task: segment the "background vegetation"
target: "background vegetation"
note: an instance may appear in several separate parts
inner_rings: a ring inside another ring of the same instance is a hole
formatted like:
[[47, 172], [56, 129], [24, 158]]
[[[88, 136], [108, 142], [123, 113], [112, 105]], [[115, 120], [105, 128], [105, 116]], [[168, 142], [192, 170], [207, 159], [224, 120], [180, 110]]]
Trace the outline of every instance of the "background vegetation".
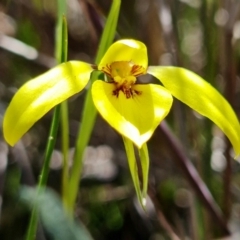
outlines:
[[[231, 146], [221, 132], [210, 121], [199, 115], [175, 99], [171, 112], [164, 123], [158, 129], [149, 143], [150, 159], [149, 200], [145, 213], [138, 204], [129, 171], [121, 137], [98, 117], [89, 145], [86, 150], [82, 180], [75, 215], [83, 223], [94, 239], [161, 239], [240, 239], [240, 159], [233, 160]], [[232, 105], [239, 117], [240, 113], [240, 82], [239, 77], [240, 55], [240, 2], [236, 0], [122, 0], [122, 3], [116, 38], [133, 38], [141, 40], [147, 45], [149, 53], [149, 64], [154, 65], [173, 65], [185, 67], [201, 75], [221, 92]], [[8, 104], [16, 90], [25, 82], [55, 65], [54, 54], [54, 38], [57, 9], [55, 1], [17, 0], [6, 1], [0, 0], [0, 112], [1, 120]], [[42, 165], [42, 161], [52, 115], [50, 112], [34, 126], [15, 147], [9, 148], [1, 136], [0, 145], [0, 239], [7, 240], [24, 239], [29, 219], [29, 208], [19, 199], [18, 190], [21, 185], [34, 186]], [[76, 59], [93, 63], [104, 22], [111, 4], [111, 0], [68, 0], [68, 12], [67, 16], [69, 35], [69, 59]], [[82, 93], [69, 99], [70, 159], [71, 160], [85, 94]], [[61, 177], [62, 157], [60, 149], [61, 140], [58, 138], [52, 159], [48, 186], [60, 195], [61, 191]], [[37, 239], [51, 239], [50, 230], [43, 225], [38, 232]], [[154, 81], [149, 76], [141, 81]]]

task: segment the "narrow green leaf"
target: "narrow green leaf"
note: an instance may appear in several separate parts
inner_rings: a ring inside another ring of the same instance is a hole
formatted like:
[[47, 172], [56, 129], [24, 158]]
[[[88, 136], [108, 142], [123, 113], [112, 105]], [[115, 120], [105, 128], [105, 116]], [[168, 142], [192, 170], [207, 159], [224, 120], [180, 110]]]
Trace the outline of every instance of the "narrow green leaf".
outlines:
[[107, 20], [105, 24], [103, 34], [102, 32], [101, 40], [99, 46], [98, 52], [96, 58], [95, 63], [98, 64], [101, 60], [103, 56], [109, 47], [112, 43], [113, 42], [116, 31], [117, 23], [120, 10], [121, 0], [113, 0], [112, 4]]
[[[72, 171], [70, 178], [69, 186], [70, 190], [69, 198], [71, 210], [73, 211], [74, 205], [79, 187], [79, 182], [81, 174], [82, 168], [82, 163], [84, 151], [89, 141], [95, 121], [97, 114], [97, 112], [92, 100], [92, 97], [90, 89], [88, 89], [84, 105], [83, 113], [81, 121], [81, 126], [79, 130], [76, 146], [73, 164]], [[96, 64], [98, 64], [105, 53], [112, 43], [115, 35], [116, 29], [120, 8], [121, 0], [113, 0], [111, 8], [107, 19], [105, 25], [100, 42], [98, 52], [95, 61]], [[92, 74], [91, 83], [100, 78], [99, 77], [99, 73], [96, 72]]]
[[[43, 165], [39, 179], [38, 184], [38, 189], [44, 188], [47, 182], [49, 171], [49, 166], [54, 146], [55, 146], [56, 139], [58, 127], [60, 116], [60, 107], [61, 109], [62, 116], [64, 115], [64, 119], [68, 119], [67, 114], [62, 113], [67, 111], [67, 104], [65, 100], [61, 105], [57, 105], [54, 109], [49, 136], [47, 142], [44, 159]], [[61, 63], [67, 61], [67, 47], [68, 43], [67, 38], [68, 38], [67, 33], [67, 24], [66, 19], [62, 16], [62, 12], [58, 12], [60, 16], [57, 17], [62, 21], [58, 21], [57, 28], [61, 28], [62, 30], [55, 38], [55, 42], [62, 42], [58, 45], [62, 48], [56, 48], [56, 54], [57, 62]], [[32, 240], [36, 238], [37, 225], [38, 221], [38, 215], [36, 207], [33, 207], [28, 228], [26, 238], [26, 240]], [[64, 174], [66, 171], [65, 161], [64, 160], [63, 173], [63, 183], [65, 183], [64, 179], [68, 177]], [[64, 139], [68, 138], [68, 134], [66, 131], [62, 134]], [[67, 122], [63, 125], [67, 125], [66, 129], [68, 126]], [[67, 152], [66, 147], [63, 152]], [[65, 0], [60, 1], [65, 2]], [[63, 116], [62, 121], [63, 123]]]
[[240, 126], [237, 117], [229, 103], [226, 100], [216, 89], [198, 75], [186, 69], [177, 67], [166, 67], [152, 66], [148, 68], [148, 73], [154, 76], [160, 80], [163, 84], [172, 94], [175, 97], [189, 106], [202, 115], [207, 117], [210, 119], [224, 132], [231, 142], [234, 148], [236, 156], [240, 154]]
[[143, 203], [145, 206], [145, 203], [147, 195], [148, 182], [149, 168], [149, 157], [148, 150], [146, 142], [139, 150], [140, 164], [141, 162], [142, 174], [143, 187], [142, 189]]
[[[68, 188], [69, 172], [68, 156], [69, 148], [69, 126], [68, 105], [68, 101], [67, 99], [60, 104], [61, 110], [61, 129], [62, 149], [63, 158], [62, 179], [62, 197], [65, 208], [68, 209], [68, 198], [69, 192], [68, 194], [69, 186]], [[61, 41], [62, 43], [62, 47], [61, 62], [66, 62], [68, 57], [68, 34], [67, 21], [65, 16], [63, 14], [61, 23], [62, 27], [62, 37]], [[61, 3], [65, 5], [61, 7], [66, 11], [66, 3]]]
[[[69, 194], [68, 198], [69, 208], [70, 206], [69, 211], [73, 211], [78, 190], [79, 190], [79, 182], [82, 169], [82, 163], [84, 152], [85, 149], [89, 141], [95, 121], [95, 119], [97, 114], [92, 98], [91, 93], [89, 90], [86, 97], [82, 114], [82, 120], [79, 131], [78, 136], [76, 143], [76, 148], [74, 156], [73, 166], [70, 174], [69, 187]], [[91, 79], [96, 78], [100, 75], [96, 72], [93, 72]]]
[[29, 129], [32, 125], [44, 115], [52, 108], [61, 102], [80, 91], [85, 87], [89, 80], [92, 69], [91, 65], [83, 62], [75, 61], [69, 61], [71, 62], [64, 63], [33, 79], [24, 84], [17, 92], [14, 96], [9, 106], [6, 111], [3, 123], [4, 136], [6, 140], [10, 145], [14, 145]]
[[61, 52], [62, 50], [60, 61], [60, 63], [66, 62], [68, 58], [68, 33], [67, 20], [65, 16], [66, 15], [62, 15], [61, 23], [63, 24], [61, 24], [62, 30], [62, 34], [61, 39], [62, 47]]
[[66, 46], [68, 46], [69, 45], [65, 43], [67, 32], [64, 31], [68, 29], [66, 28], [65, 28], [61, 25], [65, 25], [66, 21], [67, 20], [62, 17], [67, 14], [66, 7], [66, 0], [57, 0], [57, 21], [55, 31], [55, 56], [59, 64], [60, 63], [67, 61], [65, 60], [64, 60], [67, 55], [67, 51]]
[[135, 189], [138, 199], [141, 205], [144, 207], [145, 202], [143, 195], [142, 197], [142, 192], [140, 186], [139, 176], [137, 164], [135, 156], [134, 147], [132, 141], [127, 138], [123, 136], [123, 140], [128, 161], [130, 171]]

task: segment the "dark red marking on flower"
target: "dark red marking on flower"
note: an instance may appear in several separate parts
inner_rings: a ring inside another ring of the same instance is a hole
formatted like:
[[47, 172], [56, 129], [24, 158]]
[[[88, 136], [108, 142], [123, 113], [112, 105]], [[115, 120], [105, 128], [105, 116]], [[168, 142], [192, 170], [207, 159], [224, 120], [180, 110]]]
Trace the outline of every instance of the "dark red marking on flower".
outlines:
[[113, 84], [115, 84], [116, 90], [113, 91], [113, 96], [114, 94], [117, 98], [119, 96], [119, 92], [122, 91], [125, 95], [127, 99], [132, 98], [137, 95], [141, 95], [141, 92], [133, 89], [137, 77], [146, 73], [146, 72], [145, 68], [139, 65], [135, 65], [133, 62], [129, 61], [117, 61], [115, 62], [110, 63], [112, 64], [108, 64], [101, 69], [105, 74], [111, 78]]
[[111, 66], [112, 65], [108, 64], [104, 67], [102, 67], [102, 71], [110, 77], [111, 77]]
[[143, 94], [142, 93], [141, 91], [135, 90], [131, 88], [126, 88], [123, 87], [119, 88], [113, 91], [113, 95], [117, 97], [119, 96], [119, 92], [122, 91], [125, 95], [127, 99], [132, 98], [134, 98], [134, 96], [139, 95]]
[[145, 70], [142, 66], [138, 65], [133, 65], [132, 68], [131, 72], [133, 76], [134, 75], [136, 77], [137, 77], [144, 74], [145, 72]]

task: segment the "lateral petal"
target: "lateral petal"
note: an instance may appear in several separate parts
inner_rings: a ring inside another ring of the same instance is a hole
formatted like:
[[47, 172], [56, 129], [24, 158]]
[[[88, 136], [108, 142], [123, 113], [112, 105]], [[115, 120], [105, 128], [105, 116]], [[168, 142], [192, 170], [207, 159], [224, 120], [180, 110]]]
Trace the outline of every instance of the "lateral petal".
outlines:
[[111, 83], [108, 83], [98, 80], [93, 83], [92, 92], [93, 101], [97, 109], [104, 119], [116, 130], [122, 135], [128, 138], [140, 149], [144, 143], [147, 142], [152, 135], [155, 129], [168, 113], [172, 104], [172, 96], [166, 89], [161, 86], [153, 84], [141, 85], [133, 85], [133, 89], [141, 93], [127, 99], [123, 92], [119, 91], [118, 97], [114, 95], [115, 85]]
[[147, 53], [147, 49], [145, 45], [142, 42], [131, 39], [124, 39], [116, 42], [111, 45], [105, 54], [100, 63], [98, 67], [99, 71], [100, 70], [108, 64], [111, 64], [112, 62], [121, 61], [132, 61], [135, 65], [139, 65], [147, 69], [148, 61]]
[[186, 69], [177, 67], [170, 67], [150, 66], [147, 72], [160, 80], [167, 89], [171, 92], [173, 96], [177, 98], [202, 115], [207, 117], [210, 119], [224, 132], [231, 142], [234, 148], [236, 156], [240, 154], [240, 126], [237, 117], [229, 103], [226, 100], [217, 90], [202, 78], [196, 74]]
[[51, 109], [55, 106], [83, 89], [89, 81], [92, 68], [90, 64], [84, 62], [74, 61], [69, 61], [71, 62], [64, 63], [29, 81], [20, 88], [14, 96], [5, 113], [3, 124], [3, 130], [6, 141], [13, 146], [22, 136], [25, 133], [29, 130], [31, 126]]

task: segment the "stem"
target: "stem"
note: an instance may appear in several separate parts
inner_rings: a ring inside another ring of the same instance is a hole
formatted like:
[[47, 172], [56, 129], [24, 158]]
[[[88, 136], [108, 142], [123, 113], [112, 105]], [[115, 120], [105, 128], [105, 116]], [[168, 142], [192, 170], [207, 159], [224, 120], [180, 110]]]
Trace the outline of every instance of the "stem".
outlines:
[[[69, 131], [68, 110], [68, 101], [66, 100], [60, 104], [61, 108], [61, 126], [62, 146], [63, 161], [62, 178], [62, 193], [63, 203], [65, 207], [66, 210], [69, 209], [68, 200], [68, 176], [69, 178], [68, 169], [68, 161], [69, 141]], [[62, 44], [60, 49], [61, 53], [59, 61], [59, 63], [62, 63], [67, 61], [68, 51], [68, 35], [67, 22], [65, 16], [62, 16], [62, 22], [59, 21], [59, 25], [61, 26], [61, 31], [62, 29], [59, 39], [60, 39]]]
[[209, 190], [201, 178], [191, 162], [182, 150], [181, 144], [171, 131], [165, 121], [163, 121], [160, 126], [161, 134], [164, 136], [166, 145], [170, 148], [174, 159], [179, 166], [180, 166], [189, 182], [192, 186], [194, 190], [202, 201], [214, 220], [214, 224], [219, 226], [218, 227], [224, 235], [229, 235], [230, 233], [226, 222], [222, 215], [220, 209], [213, 198]]
[[69, 208], [68, 210], [73, 213], [75, 201], [77, 196], [77, 194], [79, 187], [79, 183], [82, 171], [83, 159], [83, 157], [84, 151], [89, 141], [91, 135], [91, 131], [89, 131], [89, 129], [93, 129], [97, 112], [95, 107], [92, 101], [91, 91], [88, 91], [87, 94], [85, 102], [84, 107], [82, 118], [82, 123], [79, 129], [78, 134], [75, 151], [71, 175], [69, 182], [69, 195], [68, 199], [69, 203]]
[[50, 132], [48, 139], [46, 150], [45, 158], [44, 163], [40, 177], [39, 182], [39, 187], [42, 187], [46, 185], [48, 175], [49, 171], [49, 165], [51, 158], [51, 157], [56, 140], [56, 137], [59, 123], [60, 115], [60, 107], [59, 105], [55, 107], [54, 112], [54, 113], [51, 125]]
[[67, 101], [65, 101], [61, 103], [61, 122], [62, 142], [62, 148], [63, 160], [62, 179], [62, 193], [63, 203], [65, 207], [66, 211], [68, 208], [68, 179], [69, 175], [68, 170], [68, 158], [69, 144], [69, 140], [68, 135], [69, 137], [69, 132], [68, 125], [69, 127], [68, 114], [68, 106]]
[[[39, 180], [37, 188], [37, 192], [46, 185], [49, 172], [49, 166], [54, 146], [55, 146], [56, 139], [59, 122], [60, 116], [60, 110], [62, 105], [64, 110], [64, 105], [62, 104], [55, 107], [53, 116], [49, 135], [46, 148], [45, 153], [44, 161]], [[66, 61], [67, 55], [67, 27], [66, 19], [62, 17], [65, 7], [65, 0], [58, 0], [58, 21], [56, 29], [56, 51], [55, 53], [57, 61], [60, 62]], [[28, 229], [26, 240], [32, 240], [36, 239], [36, 234], [38, 219], [37, 211], [37, 207], [33, 206]], [[65, 113], [67, 108], [67, 106], [65, 103]], [[68, 146], [67, 142], [65, 146], [69, 147]], [[64, 144], [66, 140], [64, 137]], [[67, 115], [63, 118], [66, 119]], [[67, 151], [66, 148], [63, 149]], [[65, 179], [64, 182], [65, 185]]]
[[[60, 114], [60, 107], [59, 105], [55, 107], [52, 121], [49, 135], [45, 153], [44, 162], [39, 179], [38, 185], [37, 190], [38, 188], [38, 191], [45, 186], [47, 181], [49, 170], [49, 165], [51, 158], [52, 152], [55, 144], [58, 127]], [[38, 222], [37, 211], [36, 206], [34, 206], [32, 211], [29, 225], [26, 240], [33, 240], [36, 238], [37, 222]]]
[[[69, 194], [68, 198], [69, 204], [69, 211], [73, 213], [75, 201], [76, 201], [77, 194], [79, 190], [79, 183], [81, 176], [83, 162], [83, 157], [84, 151], [89, 141], [95, 121], [97, 113], [95, 106], [94, 106], [91, 94], [91, 90], [89, 87], [87, 94], [84, 105], [81, 122], [81, 125], [79, 129], [77, 139], [72, 169], [69, 182]], [[103, 31], [99, 45], [98, 51], [96, 56], [95, 63], [98, 64], [112, 42], [114, 38], [116, 30], [121, 1], [119, 0], [113, 0], [111, 8]], [[99, 79], [99, 72], [93, 72], [91, 79], [91, 83], [93, 83], [95, 79]]]

